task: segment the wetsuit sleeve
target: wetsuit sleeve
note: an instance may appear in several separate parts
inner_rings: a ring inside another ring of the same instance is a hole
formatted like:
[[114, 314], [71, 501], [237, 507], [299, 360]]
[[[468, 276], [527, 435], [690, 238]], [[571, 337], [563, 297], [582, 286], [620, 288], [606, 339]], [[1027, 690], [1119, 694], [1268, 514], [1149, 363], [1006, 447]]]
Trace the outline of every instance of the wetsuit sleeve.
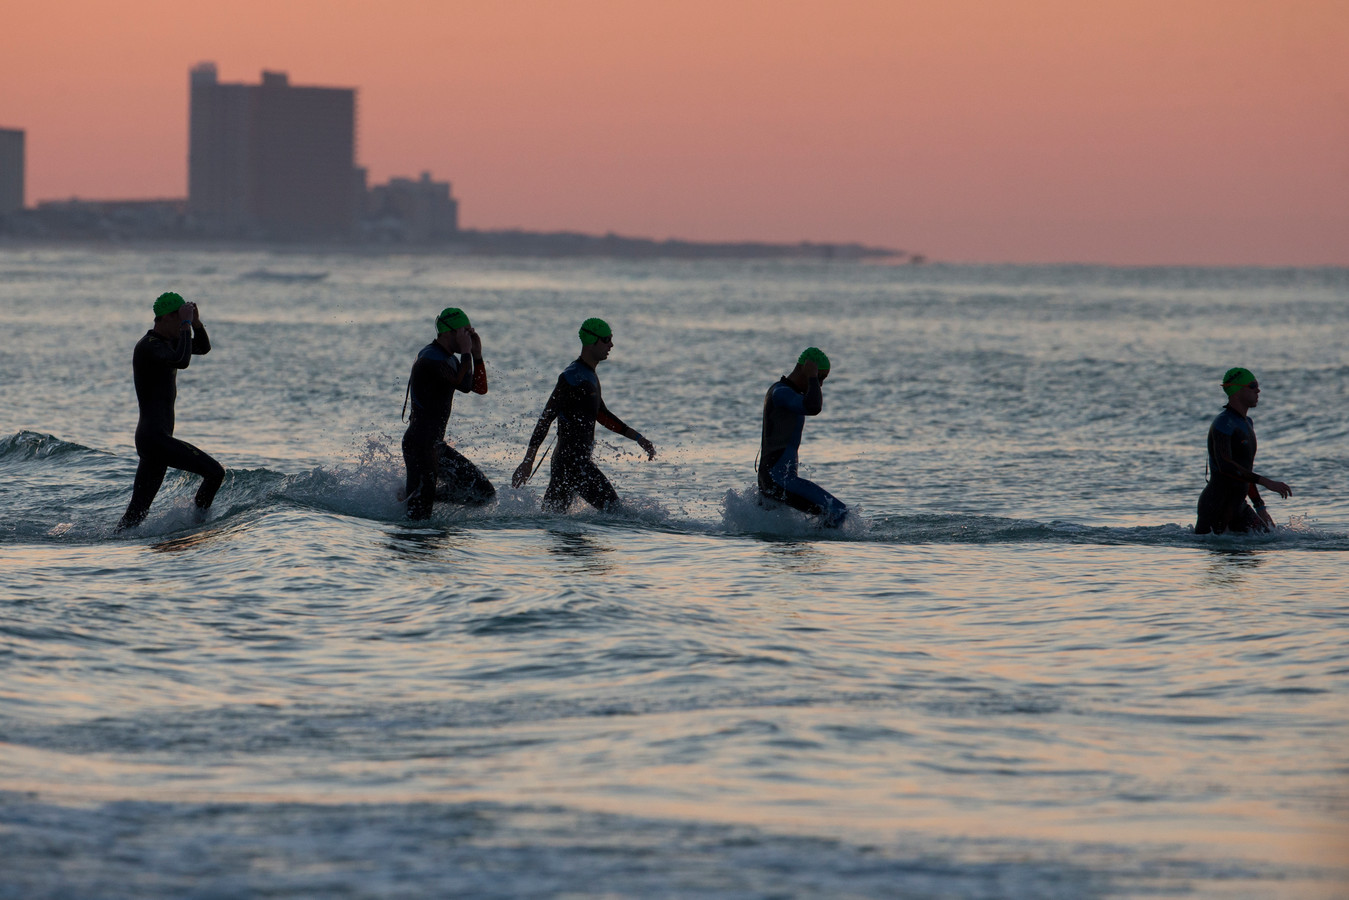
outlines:
[[822, 410], [822, 389], [818, 378], [809, 378], [808, 383], [808, 388], [803, 400], [803, 412], [809, 416], [818, 415]]
[[772, 393], [772, 404], [792, 412], [811, 416], [819, 414], [822, 409], [822, 390], [818, 380], [812, 377], [809, 381], [806, 393], [802, 395], [781, 383]]
[[608, 429], [630, 439], [635, 439], [637, 433], [609, 411], [601, 399], [597, 410], [596, 421]]
[[145, 352], [154, 362], [179, 369], [184, 369], [188, 367], [193, 349], [193, 341], [185, 334], [181, 332], [179, 336], [174, 342], [162, 339], [152, 339], [144, 343]]
[[[455, 390], [464, 393], [468, 393], [473, 390], [477, 380], [476, 372], [478, 368], [467, 354], [457, 357], [452, 383]], [[467, 365], [464, 360], [468, 360]]]
[[563, 377], [559, 376], [558, 382], [548, 400], [542, 412], [529, 441], [528, 452], [533, 454], [544, 440], [553, 421], [557, 417], [561, 401], [561, 393], [566, 385]]
[[477, 358], [473, 359], [474, 366], [474, 372], [471, 392], [483, 395], [488, 394], [488, 383], [485, 365], [485, 361]]
[[191, 343], [191, 354], [196, 355], [204, 355], [210, 352], [211, 348], [210, 338], [202, 325], [196, 325]]
[[1234, 459], [1231, 446], [1232, 435], [1215, 428], [1211, 436], [1214, 468], [1218, 474], [1234, 480], [1253, 484], [1258, 482], [1260, 476]]

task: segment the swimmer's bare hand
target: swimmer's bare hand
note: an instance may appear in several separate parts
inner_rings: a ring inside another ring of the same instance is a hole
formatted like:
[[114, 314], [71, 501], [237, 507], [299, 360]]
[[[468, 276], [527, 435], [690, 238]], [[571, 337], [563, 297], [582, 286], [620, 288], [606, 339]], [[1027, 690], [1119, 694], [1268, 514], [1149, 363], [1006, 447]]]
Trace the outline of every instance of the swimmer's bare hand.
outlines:
[[194, 302], [190, 304], [192, 311], [192, 325], [200, 325], [201, 322], [199, 310], [199, 305]]
[[655, 445], [643, 436], [638, 435], [636, 442], [648, 455], [648, 460], [654, 460], [657, 455], [657, 451]]
[[804, 374], [808, 379], [813, 378], [818, 378], [819, 372], [817, 363], [813, 360], [807, 360], [800, 364]]
[[1256, 511], [1258, 516], [1271, 530], [1275, 527], [1275, 523], [1272, 517], [1264, 507]]
[[1290, 497], [1292, 493], [1291, 487], [1285, 483], [1262, 477], [1261, 482], [1263, 486], [1278, 493], [1284, 499]]
[[470, 327], [469, 332], [471, 343], [471, 353], [474, 358], [477, 359], [482, 357], [482, 343], [480, 337], [474, 328]]
[[533, 472], [533, 465], [534, 461], [532, 455], [527, 455], [523, 462], [517, 467], [512, 476], [512, 487], [517, 488], [522, 487], [530, 478]]

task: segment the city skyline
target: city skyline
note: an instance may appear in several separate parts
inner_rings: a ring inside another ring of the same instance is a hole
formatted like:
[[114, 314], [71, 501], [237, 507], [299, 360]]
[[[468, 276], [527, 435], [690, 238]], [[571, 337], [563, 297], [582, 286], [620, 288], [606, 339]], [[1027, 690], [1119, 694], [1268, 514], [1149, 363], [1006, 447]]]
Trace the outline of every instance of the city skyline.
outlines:
[[1017, 3], [689, 3], [639, 6], [601, 0], [474, 5], [391, 2], [374, 11], [353, 3], [261, 3], [245, 0], [228, 10], [187, 10], [161, 0], [133, 0], [123, 7], [62, 0], [25, 11], [0, 39], [0, 126], [27, 132], [27, 201], [187, 195], [187, 97], [182, 73], [201, 60], [216, 60], [223, 81], [253, 78], [263, 69], [287, 71], [300, 83], [350, 85], [362, 93], [356, 162], [376, 181], [431, 170], [460, 186], [464, 227], [615, 232], [697, 240], [860, 241], [952, 260], [1150, 264], [1349, 264], [1349, 66], [1339, 49], [1349, 37], [1349, 10], [1322, 0], [1228, 4], [1199, 0], [1083, 6], [1058, 0]]
[[258, 84], [220, 82], [215, 64], [208, 61], [193, 67], [190, 77], [191, 91], [188, 210], [203, 221], [210, 233], [236, 235], [261, 227], [276, 235], [352, 235], [361, 215], [365, 192], [364, 173], [355, 162], [356, 96], [355, 89], [291, 84], [285, 72], [264, 71]]

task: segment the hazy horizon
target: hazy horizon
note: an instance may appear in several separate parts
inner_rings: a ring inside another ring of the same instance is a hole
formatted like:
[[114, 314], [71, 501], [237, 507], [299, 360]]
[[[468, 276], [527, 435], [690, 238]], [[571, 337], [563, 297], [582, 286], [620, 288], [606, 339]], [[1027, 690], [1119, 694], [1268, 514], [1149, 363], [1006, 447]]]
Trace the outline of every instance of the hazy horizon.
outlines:
[[491, 4], [391, 2], [372, 8], [349, 2], [235, 3], [228, 10], [187, 8], [161, 0], [133, 0], [116, 7], [80, 0], [25, 7], [0, 37], [0, 125], [27, 132], [27, 201], [186, 196], [188, 69], [215, 61], [222, 81], [256, 83], [262, 69], [286, 71], [293, 83], [358, 89], [358, 160], [374, 183], [427, 171], [454, 184], [464, 228], [590, 232], [699, 241], [852, 242], [896, 248], [951, 262], [1255, 265], [1349, 265], [1349, 57], [1349, 9], [1331, 0], [1254, 0], [1237, 8], [1211, 0], [1090, 5], [1058, 0], [1017, 3], [745, 2], [635, 5], [609, 0]]

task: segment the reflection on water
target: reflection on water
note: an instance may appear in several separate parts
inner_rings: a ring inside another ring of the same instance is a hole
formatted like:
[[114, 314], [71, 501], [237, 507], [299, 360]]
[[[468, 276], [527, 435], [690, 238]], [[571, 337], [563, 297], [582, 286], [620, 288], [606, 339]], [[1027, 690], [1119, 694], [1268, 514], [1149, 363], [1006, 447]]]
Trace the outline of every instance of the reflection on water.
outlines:
[[828, 558], [817, 545], [798, 541], [770, 542], [764, 546], [763, 557], [770, 568], [803, 573], [820, 571]]
[[608, 556], [614, 551], [611, 545], [597, 541], [594, 535], [586, 532], [548, 529], [549, 540], [548, 553], [572, 561], [571, 571], [583, 574], [605, 574], [612, 571], [614, 567]]
[[1218, 587], [1233, 587], [1241, 584], [1264, 563], [1264, 553], [1247, 548], [1233, 547], [1212, 547], [1207, 548], [1211, 557], [1209, 566], [1203, 578], [1203, 584]]
[[[210, 524], [198, 531], [161, 540], [150, 545], [149, 550], [164, 553], [176, 553], [204, 547], [224, 541], [246, 530], [248, 523], [240, 520], [232, 520], [218, 524]], [[205, 515], [195, 508], [187, 514], [199, 522]]]
[[446, 529], [405, 526], [384, 532], [387, 538], [384, 545], [393, 552], [395, 556], [409, 562], [422, 562], [442, 556], [441, 551], [450, 544], [451, 534], [456, 538], [456, 545], [472, 542], [473, 536], [461, 529]]

